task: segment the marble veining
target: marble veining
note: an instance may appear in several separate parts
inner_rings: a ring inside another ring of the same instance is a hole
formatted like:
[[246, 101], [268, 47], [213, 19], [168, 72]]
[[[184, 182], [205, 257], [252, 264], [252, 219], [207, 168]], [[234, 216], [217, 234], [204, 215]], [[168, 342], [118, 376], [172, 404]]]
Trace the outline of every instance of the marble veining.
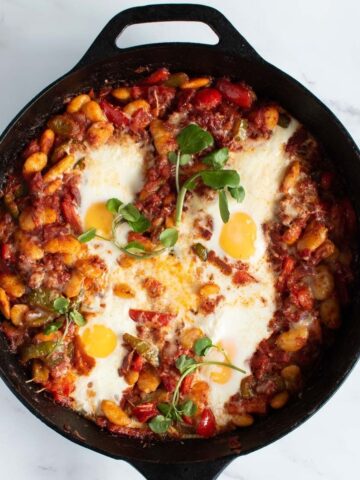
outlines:
[[351, 105], [347, 103], [341, 102], [334, 100], [329, 100], [328, 102], [333, 108], [342, 113], [346, 114], [355, 118], [355, 120], [359, 121], [360, 119], [360, 109], [355, 106]]
[[[280, 0], [249, 2], [211, 0], [204, 2], [221, 10], [243, 34], [261, 55], [299, 80], [333, 110], [359, 144], [360, 140], [360, 99], [358, 88], [360, 81], [360, 43], [356, 28], [360, 12], [360, 3], [355, 0], [340, 1], [336, 0], [303, 0], [297, 3]], [[6, 126], [23, 105], [39, 91], [72, 67], [81, 56], [107, 21], [120, 10], [147, 2], [143, 0], [108, 0], [101, 2], [97, 0], [31, 0], [0, 0], [0, 90], [1, 94], [0, 131]], [[359, 412], [360, 390], [359, 383], [360, 365], [357, 365], [349, 378], [329, 402], [305, 424], [284, 438], [254, 454], [239, 458], [232, 462], [220, 476], [219, 480], [337, 480], [357, 478], [360, 467], [360, 457], [357, 450], [360, 422]], [[17, 480], [109, 480], [115, 478], [137, 480], [144, 478], [128, 464], [105, 457], [73, 444], [48, 428], [26, 410], [0, 380], [0, 398], [1, 414], [0, 447], [1, 477]]]

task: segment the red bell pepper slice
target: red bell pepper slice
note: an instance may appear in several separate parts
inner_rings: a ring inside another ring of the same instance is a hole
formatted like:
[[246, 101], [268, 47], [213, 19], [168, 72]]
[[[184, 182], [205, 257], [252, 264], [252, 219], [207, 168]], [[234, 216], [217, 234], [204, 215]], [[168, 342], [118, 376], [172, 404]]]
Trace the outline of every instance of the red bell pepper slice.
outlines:
[[12, 262], [14, 259], [14, 253], [13, 253], [11, 245], [6, 243], [3, 243], [1, 246], [1, 259], [5, 262]]
[[134, 321], [142, 324], [146, 323], [150, 323], [155, 326], [165, 326], [169, 323], [171, 319], [175, 318], [175, 315], [168, 313], [162, 313], [153, 311], [149, 311], [134, 309], [130, 309], [129, 314], [130, 318]]
[[188, 394], [190, 391], [194, 377], [194, 375], [190, 374], [191, 375], [187, 375], [182, 382], [180, 389], [181, 394], [184, 395]]
[[183, 420], [185, 424], [192, 425], [194, 424], [194, 418], [186, 415], [184, 415], [182, 416], [182, 420]]
[[80, 219], [77, 213], [76, 208], [72, 201], [66, 198], [61, 202], [61, 210], [63, 215], [65, 219], [70, 225], [74, 231], [74, 232], [78, 234], [82, 232], [82, 228]]
[[254, 277], [244, 270], [237, 270], [234, 274], [232, 279], [234, 284], [238, 285], [242, 285], [256, 281]]
[[116, 107], [105, 100], [101, 100], [100, 102], [100, 106], [104, 112], [108, 120], [113, 123], [116, 127], [126, 126], [129, 125], [129, 119], [119, 107]]
[[170, 73], [168, 69], [163, 67], [157, 70], [148, 76], [144, 81], [144, 83], [149, 85], [153, 85], [164, 82], [165, 81], [169, 78], [170, 74]]
[[131, 370], [138, 372], [140, 372], [142, 369], [144, 362], [144, 360], [142, 356], [135, 352], [131, 363]]
[[155, 405], [155, 404], [150, 402], [150, 403], [143, 404], [136, 406], [133, 410], [133, 414], [141, 423], [145, 423], [146, 422], [158, 414], [158, 411]]

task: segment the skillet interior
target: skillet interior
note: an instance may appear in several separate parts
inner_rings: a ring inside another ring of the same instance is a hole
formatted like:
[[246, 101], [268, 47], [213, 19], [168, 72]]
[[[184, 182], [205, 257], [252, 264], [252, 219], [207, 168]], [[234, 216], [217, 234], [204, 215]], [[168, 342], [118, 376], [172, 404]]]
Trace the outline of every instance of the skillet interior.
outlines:
[[[134, 70], [140, 66], [148, 66], [152, 69], [165, 65], [173, 71], [184, 71], [195, 75], [207, 73], [216, 76], [228, 75], [247, 81], [259, 95], [276, 100], [304, 124], [320, 141], [346, 183], [347, 189], [359, 215], [360, 209], [360, 158], [358, 150], [343, 126], [327, 108], [300, 84], [253, 53], [250, 46], [246, 52], [242, 46], [243, 39], [238, 35], [239, 49], [216, 47], [193, 44], [164, 44], [120, 50], [109, 59], [87, 64], [89, 60], [97, 60], [91, 55], [87, 55], [77, 68], [56, 82], [30, 103], [8, 127], [0, 142], [0, 173], [2, 178], [16, 159], [17, 154], [26, 141], [37, 134], [46, 118], [60, 110], [65, 97], [93, 87], [101, 87], [107, 79], [111, 82], [136, 78]], [[360, 311], [359, 288], [355, 286], [352, 304], [334, 345], [326, 354], [302, 393], [302, 398], [256, 422], [251, 428], [226, 434], [207, 440], [193, 440], [184, 442], [156, 443], [146, 448], [139, 448], [139, 442], [135, 439], [115, 437], [73, 412], [54, 404], [46, 395], [33, 393], [37, 388], [25, 383], [26, 377], [15, 356], [9, 353], [5, 339], [0, 336], [0, 374], [9, 387], [28, 408], [43, 421], [60, 433], [80, 444], [115, 458], [144, 461], [170, 463], [213, 460], [250, 452], [270, 443], [293, 429], [314, 413], [335, 391], [355, 363], [360, 349], [360, 329], [357, 323]], [[200, 7], [222, 19], [221, 14], [206, 7]], [[220, 470], [228, 461], [216, 463]], [[149, 478], [162, 478], [159, 474], [153, 477], [149, 474]], [[172, 479], [168, 470], [165, 478]], [[99, 49], [94, 57], [102, 53]], [[150, 7], [142, 7], [148, 11]]]

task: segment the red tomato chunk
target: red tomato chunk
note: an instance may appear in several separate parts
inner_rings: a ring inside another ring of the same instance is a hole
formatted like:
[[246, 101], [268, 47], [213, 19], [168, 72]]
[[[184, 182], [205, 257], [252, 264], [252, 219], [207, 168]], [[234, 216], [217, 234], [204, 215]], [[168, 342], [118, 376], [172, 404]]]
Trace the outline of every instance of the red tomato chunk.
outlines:
[[215, 417], [211, 409], [209, 408], [205, 408], [202, 413], [200, 419], [199, 423], [196, 430], [196, 433], [201, 436], [206, 438], [209, 437], [213, 436], [216, 432], [216, 424]]
[[222, 96], [218, 89], [211, 88], [206, 88], [201, 90], [195, 95], [194, 102], [195, 107], [202, 109], [211, 109], [216, 107], [220, 104], [222, 100]]
[[222, 79], [217, 82], [217, 87], [227, 100], [228, 100], [245, 109], [247, 109], [251, 107], [254, 100], [255, 96], [251, 88], [243, 84], [235, 84], [226, 79]]

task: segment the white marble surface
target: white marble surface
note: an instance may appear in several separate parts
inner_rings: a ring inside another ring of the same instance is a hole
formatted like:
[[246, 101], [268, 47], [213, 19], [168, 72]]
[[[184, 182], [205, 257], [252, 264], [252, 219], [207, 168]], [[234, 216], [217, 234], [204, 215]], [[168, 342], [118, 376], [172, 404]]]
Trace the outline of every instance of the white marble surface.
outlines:
[[[251, 2], [235, 0], [210, 0], [205, 2], [223, 11], [261, 55], [302, 82], [332, 109], [359, 143], [360, 139], [360, 42], [358, 34], [360, 3], [356, 0], [304, 0], [297, 2], [259, 0]], [[144, 3], [140, 1], [107, 0], [0, 0], [0, 131], [4, 128], [22, 106], [40, 90], [74, 65], [106, 22], [119, 10]], [[358, 448], [360, 420], [359, 412], [360, 396], [359, 378], [360, 368], [359, 364], [342, 387], [320, 412], [297, 430], [278, 442], [254, 454], [237, 459], [220, 476], [221, 480], [237, 479], [242, 480], [334, 480], [358, 478], [360, 467]], [[125, 463], [107, 458], [71, 443], [43, 425], [22, 406], [0, 381], [0, 409], [1, 413], [0, 450], [1, 477], [17, 480], [73, 480], [105, 480], [115, 478], [134, 480], [142, 478], [134, 469]], [[128, 45], [140, 40], [174, 38], [174, 31], [163, 26], [159, 31], [140, 30], [137, 34], [128, 31], [124, 40]], [[203, 31], [194, 31], [190, 39], [204, 40]], [[186, 35], [193, 32], [186, 30]]]

